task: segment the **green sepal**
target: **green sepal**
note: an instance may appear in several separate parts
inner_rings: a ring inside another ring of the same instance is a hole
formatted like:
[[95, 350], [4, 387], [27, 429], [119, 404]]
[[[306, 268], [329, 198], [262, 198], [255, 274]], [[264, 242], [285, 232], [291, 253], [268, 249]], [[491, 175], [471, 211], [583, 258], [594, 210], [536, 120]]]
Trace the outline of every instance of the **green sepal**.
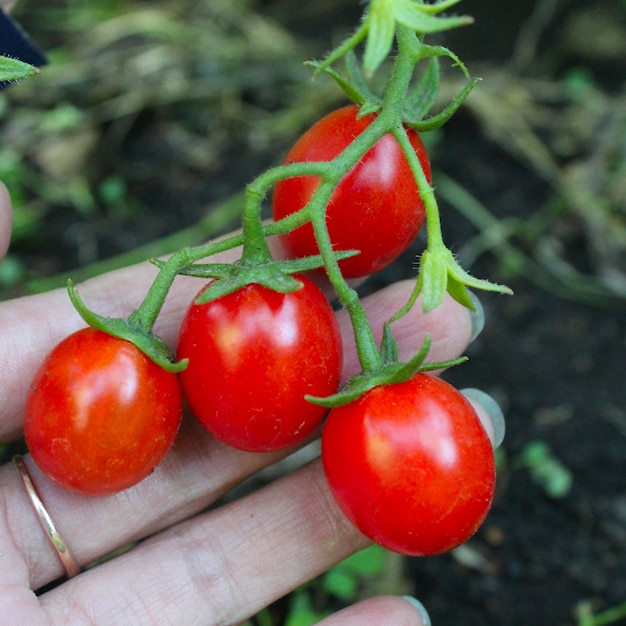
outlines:
[[389, 54], [392, 47], [395, 34], [397, 27], [403, 27], [416, 33], [421, 36], [430, 33], [434, 33], [464, 26], [472, 23], [473, 19], [467, 16], [441, 17], [434, 15], [457, 2], [446, 2], [433, 5], [429, 5], [411, 0], [371, 0], [369, 11], [365, 16], [364, 25], [367, 30], [367, 38], [363, 63], [366, 76], [371, 76]]
[[422, 120], [434, 104], [439, 90], [440, 82], [439, 62], [437, 57], [433, 57], [429, 59], [426, 69], [418, 82], [406, 99], [404, 110], [404, 118], [410, 123], [418, 122]]
[[415, 119], [407, 116], [405, 120], [406, 125], [418, 132], [425, 132], [440, 128], [453, 116], [473, 89], [481, 79], [474, 79], [469, 82], [453, 101], [448, 104], [445, 108], [437, 114], [427, 119]]
[[367, 37], [363, 59], [363, 65], [366, 77], [373, 75], [383, 61], [387, 58], [392, 47], [395, 35], [396, 20], [395, 11], [386, 0], [371, 0], [370, 9], [365, 19], [365, 23], [367, 27]]
[[404, 26], [418, 33], [434, 33], [461, 27], [471, 24], [474, 21], [472, 17], [468, 16], [439, 17], [433, 14], [443, 11], [450, 6], [460, 1], [440, 3], [432, 5], [428, 5], [424, 3], [417, 3], [412, 0], [394, 0], [396, 20]]
[[[418, 353], [409, 362], [392, 362], [384, 363], [380, 369], [374, 372], [362, 373], [355, 376], [340, 390], [335, 394], [324, 398], [311, 396], [305, 396], [306, 400], [314, 404], [329, 408], [333, 408], [345, 405], [355, 401], [368, 391], [376, 387], [397, 384], [408, 381], [419, 372], [433, 371], [447, 368], [461, 363], [467, 360], [465, 357], [439, 362], [424, 363], [431, 346], [431, 337], [427, 335]], [[386, 332], [390, 332], [387, 325]], [[387, 341], [383, 338], [383, 344]]]
[[[207, 279], [217, 279], [202, 294], [196, 301], [197, 304], [203, 304], [232, 293], [250, 284], [258, 284], [280, 293], [289, 293], [300, 289], [302, 284], [290, 275], [306, 272], [324, 267], [324, 262], [321, 255], [312, 255], [306, 257], [284, 260], [276, 260], [272, 259], [265, 263], [247, 265], [242, 260], [229, 264], [207, 263], [194, 263], [179, 269], [177, 274]], [[359, 250], [345, 250], [333, 254], [338, 261], [358, 255]], [[150, 259], [151, 263], [160, 269], [167, 263], [158, 259]]]
[[251, 268], [243, 268], [235, 264], [229, 275], [214, 281], [201, 294], [194, 302], [199, 305], [204, 304], [238, 291], [251, 284], [257, 284], [277, 292], [285, 294], [294, 292], [302, 288], [302, 283], [295, 278], [279, 269], [276, 263], [271, 263], [264, 266], [258, 266]]
[[356, 55], [353, 49], [349, 49], [345, 54], [344, 63], [345, 61], [346, 77], [335, 70], [329, 65], [327, 60], [321, 61], [309, 61], [305, 62], [305, 66], [315, 68], [316, 74], [325, 73], [335, 81], [351, 101], [360, 106], [369, 102], [376, 103], [376, 110], [380, 109], [381, 99], [372, 92], [362, 71]]
[[[309, 257], [287, 260], [273, 260], [261, 265], [256, 264], [248, 266], [240, 262], [229, 265], [217, 264], [191, 265], [180, 273], [207, 278], [219, 278], [206, 289], [196, 301], [197, 304], [203, 304], [232, 293], [250, 284], [258, 284], [279, 293], [288, 293], [296, 291], [302, 287], [301, 282], [295, 279], [292, 275], [325, 267], [321, 255], [314, 255]], [[349, 258], [359, 253], [355, 250], [335, 252], [337, 260]]]
[[385, 322], [383, 329], [383, 336], [380, 350], [381, 360], [384, 365], [397, 362], [398, 358], [398, 352], [397, 343], [391, 330], [391, 326], [389, 322]]
[[39, 69], [37, 67], [13, 58], [5, 56], [0, 56], [0, 82], [7, 82], [20, 80], [39, 73]]
[[355, 53], [354, 50], [350, 50], [345, 57], [345, 65], [347, 75], [350, 81], [362, 96], [364, 102], [376, 102], [380, 104], [382, 100], [372, 92], [366, 79], [361, 69], [361, 66]]
[[421, 291], [422, 299], [422, 308], [425, 313], [432, 311], [440, 305], [443, 300], [447, 289], [447, 263], [446, 256], [449, 251], [444, 248], [434, 252], [430, 250], [426, 250], [422, 255], [420, 262], [420, 266], [417, 283], [417, 288]]
[[442, 0], [431, 4], [424, 4], [421, 10], [427, 13], [432, 14], [436, 14], [449, 9], [457, 4], [462, 0]]
[[439, 306], [447, 292], [457, 301], [471, 310], [475, 309], [467, 288], [496, 292], [509, 295], [513, 293], [509, 287], [473, 277], [460, 266], [449, 249], [442, 247], [433, 251], [428, 249], [422, 254], [416, 286], [409, 302], [414, 303], [421, 292], [422, 298], [422, 309], [426, 314]]
[[327, 57], [322, 61], [313, 65], [316, 69], [316, 74], [325, 71], [326, 68], [330, 67], [333, 63], [346, 55], [360, 44], [367, 35], [367, 25], [364, 21], [355, 32], [348, 38], [341, 43], [338, 47], [331, 51]]
[[369, 114], [378, 113], [381, 108], [381, 104], [380, 101], [367, 101], [361, 106], [359, 111], [357, 115], [357, 120]]
[[463, 283], [457, 280], [453, 276], [448, 276], [447, 290], [451, 297], [465, 307], [472, 311], [475, 311], [476, 307], [468, 289]]
[[113, 336], [130, 342], [154, 362], [165, 370], [171, 373], [178, 373], [187, 368], [187, 359], [176, 362], [173, 354], [163, 340], [153, 333], [145, 331], [132, 325], [127, 319], [106, 317], [99, 315], [87, 308], [74, 287], [72, 281], [68, 280], [67, 287], [70, 300], [84, 321], [91, 327]]
[[343, 91], [347, 97], [357, 105], [361, 105], [366, 101], [367, 97], [360, 89], [359, 87], [350, 80], [348, 80], [332, 68], [326, 65], [322, 62], [313, 61], [309, 61], [304, 64], [313, 68], [319, 73], [320, 72], [324, 73], [333, 79]]

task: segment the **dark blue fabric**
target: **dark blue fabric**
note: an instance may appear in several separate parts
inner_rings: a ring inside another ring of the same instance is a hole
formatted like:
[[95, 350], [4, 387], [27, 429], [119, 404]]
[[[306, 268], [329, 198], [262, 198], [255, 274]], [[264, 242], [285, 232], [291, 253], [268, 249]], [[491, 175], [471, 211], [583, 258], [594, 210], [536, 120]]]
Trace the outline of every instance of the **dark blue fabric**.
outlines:
[[[26, 34], [17, 23], [8, 16], [0, 8], [0, 55], [12, 57], [35, 66], [40, 66], [46, 63], [45, 56], [35, 47]], [[10, 83], [0, 82], [0, 89], [7, 86]]]

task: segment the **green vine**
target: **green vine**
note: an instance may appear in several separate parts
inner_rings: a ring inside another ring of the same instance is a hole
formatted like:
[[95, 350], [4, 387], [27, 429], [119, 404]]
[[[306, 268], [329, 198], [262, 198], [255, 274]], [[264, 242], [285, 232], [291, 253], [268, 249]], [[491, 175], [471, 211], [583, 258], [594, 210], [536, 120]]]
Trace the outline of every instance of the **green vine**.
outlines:
[[[323, 267], [343, 307], [347, 310], [352, 323], [361, 372], [332, 398], [308, 398], [330, 407], [350, 401], [371, 387], [406, 380], [419, 371], [447, 366], [456, 363], [426, 363], [429, 346], [428, 338], [419, 352], [406, 363], [399, 363], [390, 324], [406, 314], [421, 295], [423, 311], [428, 312], [439, 306], [447, 293], [469, 309], [475, 308], [467, 288], [511, 293], [507, 287], [470, 276], [458, 263], [443, 241], [436, 197], [407, 135], [407, 128], [426, 131], [438, 128], [452, 116], [477, 84], [459, 58], [445, 47], [425, 44], [425, 35], [472, 23], [468, 16], [448, 17], [439, 15], [456, 5], [459, 0], [444, 0], [430, 4], [417, 0], [371, 0], [359, 28], [323, 60], [309, 62], [317, 74], [325, 74], [335, 80], [349, 98], [360, 107], [359, 115], [376, 113], [374, 121], [331, 161], [290, 163], [269, 169], [248, 185], [243, 198], [242, 232], [195, 248], [182, 248], [165, 261], [152, 260], [159, 272], [140, 306], [125, 320], [110, 320], [89, 312], [70, 286], [70, 296], [87, 322], [132, 341], [166, 369], [177, 371], [185, 367], [185, 363], [173, 363], [171, 355], [152, 329], [174, 280], [179, 275], [189, 275], [214, 280], [198, 302], [207, 302], [255, 282], [283, 294], [298, 289], [301, 284], [291, 274]], [[407, 303], [386, 324], [382, 346], [377, 345], [358, 295], [343, 276], [338, 261], [359, 252], [355, 250], [333, 250], [326, 222], [326, 207], [339, 182], [386, 133], [394, 137], [405, 155], [418, 187], [426, 211], [427, 247], [421, 257], [415, 287]], [[285, 218], [268, 224], [261, 221], [262, 206], [272, 187], [283, 179], [312, 175], [320, 181], [307, 206]], [[274, 259], [267, 241], [270, 236], [287, 233], [307, 223], [312, 225], [320, 255], [290, 260]], [[467, 78], [467, 84], [450, 104], [437, 114], [429, 115], [439, 90], [439, 60], [448, 58]], [[382, 92], [376, 95], [369, 83], [392, 50], [395, 41], [394, 60]], [[241, 259], [231, 264], [205, 262], [209, 257], [238, 246], [242, 248]], [[426, 67], [418, 78], [416, 69], [423, 61]], [[334, 66], [343, 61], [343, 72]]]

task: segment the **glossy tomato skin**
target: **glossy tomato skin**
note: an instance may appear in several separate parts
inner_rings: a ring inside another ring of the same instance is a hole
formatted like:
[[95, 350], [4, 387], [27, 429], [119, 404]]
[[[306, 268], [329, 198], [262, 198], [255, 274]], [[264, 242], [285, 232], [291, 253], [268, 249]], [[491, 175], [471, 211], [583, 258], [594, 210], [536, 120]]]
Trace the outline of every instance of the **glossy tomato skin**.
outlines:
[[326, 410], [305, 400], [304, 395], [327, 396], [337, 391], [342, 363], [342, 346], [338, 327], [332, 308], [319, 288], [306, 277], [296, 276], [304, 287], [290, 294], [280, 294], [257, 284], [251, 284], [238, 291], [205, 304], [192, 304], [182, 323], [177, 354], [179, 359], [189, 358], [188, 368], [180, 374], [184, 394], [192, 411], [201, 424], [218, 439], [233, 447], [247, 451], [264, 452], [280, 449], [296, 443], [311, 433], [323, 419]]
[[[356, 249], [361, 251], [359, 255], [339, 262], [345, 278], [365, 276], [381, 270], [398, 257], [411, 243], [419, 231], [425, 219], [425, 210], [413, 175], [399, 145], [391, 135], [386, 134], [364, 155], [362, 160], [343, 178], [333, 194], [327, 207], [327, 223], [331, 241], [336, 249]], [[301, 136], [285, 158], [284, 163], [324, 161], [332, 160], [375, 120], [375, 113], [357, 119], [358, 106], [350, 105], [334, 111], [320, 120]], [[319, 183], [319, 177], [303, 176], [279, 181], [275, 186], [272, 200], [274, 220], [278, 220], [303, 208], [310, 199]], [[295, 257], [317, 254], [318, 250], [311, 225], [307, 224], [281, 237], [290, 256]], [[417, 133], [409, 129], [409, 137], [429, 182], [432, 176], [426, 149]]]
[[55, 347], [47, 357], [34, 377], [26, 400], [24, 422], [25, 437], [32, 457], [43, 472], [64, 487], [84, 494], [101, 495], [117, 492], [130, 487], [149, 475], [166, 454], [174, 441], [182, 416], [182, 395], [177, 376], [167, 372], [153, 362], [131, 343], [90, 327], [73, 333]]
[[374, 541], [393, 551], [412, 556], [430, 556], [453, 549], [473, 535], [485, 518], [492, 502], [495, 485], [495, 463], [491, 444], [471, 404], [451, 385], [431, 375], [421, 373], [404, 383], [374, 388], [353, 403], [331, 410], [322, 433], [322, 460], [330, 488], [341, 509], [357, 528]]

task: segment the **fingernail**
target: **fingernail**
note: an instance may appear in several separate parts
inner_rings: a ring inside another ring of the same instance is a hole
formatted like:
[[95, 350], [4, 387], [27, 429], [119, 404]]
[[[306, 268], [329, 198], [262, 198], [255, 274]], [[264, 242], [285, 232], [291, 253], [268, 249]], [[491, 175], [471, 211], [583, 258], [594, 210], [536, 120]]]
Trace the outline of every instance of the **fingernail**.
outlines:
[[402, 596], [402, 600], [403, 599], [414, 607], [419, 612], [423, 625], [424, 626], [432, 626], [432, 622], [426, 609], [422, 603], [414, 597], [410, 596]]
[[482, 304], [476, 295], [470, 291], [469, 294], [474, 306], [474, 310], [470, 312], [472, 326], [471, 329], [471, 335], [470, 342], [472, 342], [479, 336], [483, 329], [485, 324], [485, 313]]
[[494, 449], [500, 446], [504, 438], [505, 432], [505, 419], [502, 411], [497, 402], [488, 394], [478, 389], [472, 388], [467, 388], [460, 391], [474, 406], [481, 420], [481, 422], [483, 417], [489, 418], [490, 426], [483, 423], [492, 440], [492, 445]]

